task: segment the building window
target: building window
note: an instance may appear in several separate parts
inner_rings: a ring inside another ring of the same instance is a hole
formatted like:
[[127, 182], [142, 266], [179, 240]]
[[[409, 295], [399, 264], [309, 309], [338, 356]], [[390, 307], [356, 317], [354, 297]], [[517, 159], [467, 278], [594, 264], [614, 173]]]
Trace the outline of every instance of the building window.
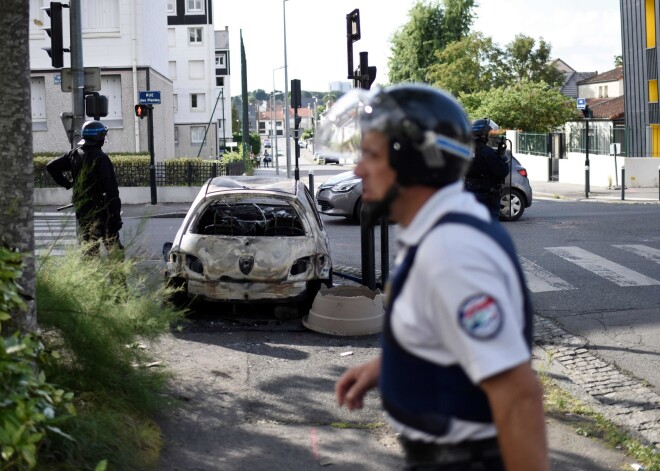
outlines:
[[259, 121], [258, 126], [259, 131], [265, 131], [265, 122], [263, 121]]
[[603, 96], [603, 88], [604, 87], [600, 86], [598, 88], [598, 94], [599, 98], [602, 98]]
[[174, 140], [175, 146], [178, 146], [179, 144], [179, 128], [178, 126], [174, 126]]
[[204, 111], [205, 109], [205, 94], [201, 93], [196, 93], [198, 94], [191, 94], [190, 97], [191, 98], [190, 102], [190, 106], [192, 111]]
[[82, 33], [119, 33], [119, 0], [96, 0], [93, 2], [81, 2]]
[[173, 94], [173, 110], [175, 113], [178, 112], [178, 96], [177, 94]]
[[219, 54], [215, 56], [215, 66], [217, 67], [224, 68], [225, 66], [225, 55], [223, 54]]
[[655, 0], [646, 0], [645, 4], [646, 22], [646, 47], [649, 49], [656, 47], [656, 21], [655, 4]]
[[203, 14], [204, 12], [204, 1], [202, 0], [186, 0], [186, 13], [191, 14], [189, 13], [198, 14]]
[[175, 28], [168, 28], [168, 47], [175, 47], [176, 45], [176, 33]]
[[188, 60], [189, 79], [204, 79], [205, 75], [204, 70], [204, 60], [193, 60], [189, 61]]
[[216, 86], [221, 87], [225, 86], [224, 85], [224, 77], [216, 77]]
[[122, 94], [121, 75], [108, 75], [101, 77], [101, 89], [100, 93], [108, 97], [108, 116], [102, 119], [109, 125], [118, 127], [122, 126]]
[[649, 89], [649, 102], [652, 103], [658, 103], [659, 96], [658, 85], [658, 80], [650, 80], [648, 85]]
[[205, 127], [203, 126], [191, 126], [190, 130], [191, 136], [191, 144], [200, 144], [202, 143], [204, 139]]
[[166, 10], [168, 15], [176, 15], [176, 0], [167, 0], [167, 10]]
[[168, 63], [169, 73], [169, 77], [172, 81], [177, 79], [177, 74], [176, 61], [169, 61]]
[[603, 88], [604, 96], [606, 99], [609, 95], [608, 94], [608, 87], [606, 84]]
[[47, 130], [46, 111], [46, 102], [45, 79], [44, 77], [31, 78], [31, 106], [32, 128], [34, 130]]
[[188, 32], [189, 44], [192, 44], [199, 45], [203, 44], [203, 29], [200, 27], [194, 27], [192, 28], [188, 28]]

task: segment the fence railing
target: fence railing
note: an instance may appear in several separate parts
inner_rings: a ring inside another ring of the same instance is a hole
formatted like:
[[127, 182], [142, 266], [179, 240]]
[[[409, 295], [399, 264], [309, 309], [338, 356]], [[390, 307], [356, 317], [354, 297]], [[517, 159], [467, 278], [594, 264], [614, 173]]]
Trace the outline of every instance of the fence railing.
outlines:
[[[156, 185], [160, 187], [167, 186], [200, 186], [210, 178], [228, 175], [242, 175], [245, 171], [245, 167], [242, 161], [231, 162], [226, 164], [215, 162], [203, 161], [199, 162], [159, 162], [155, 163]], [[129, 163], [123, 162], [115, 166], [115, 172], [119, 187], [146, 187], [150, 186], [149, 165], [142, 163]], [[50, 188], [58, 186], [43, 167], [34, 171], [35, 188]]]
[[548, 136], [548, 134], [538, 133], [522, 133], [518, 132], [516, 137], [517, 143], [517, 148], [518, 152], [532, 155], [545, 156], [547, 157], [551, 151]]

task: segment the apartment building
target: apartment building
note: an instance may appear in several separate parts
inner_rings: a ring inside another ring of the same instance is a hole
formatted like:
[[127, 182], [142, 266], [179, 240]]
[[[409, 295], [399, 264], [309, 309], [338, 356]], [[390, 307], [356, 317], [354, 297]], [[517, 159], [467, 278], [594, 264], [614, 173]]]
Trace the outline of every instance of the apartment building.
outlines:
[[[211, 0], [96, 0], [81, 2], [82, 42], [84, 68], [100, 68], [101, 87], [99, 93], [108, 97], [108, 116], [100, 119], [110, 128], [108, 143], [104, 148], [107, 152], [146, 152], [148, 148], [148, 120], [136, 117], [134, 110], [140, 91], [160, 91], [162, 103], [153, 105], [154, 149], [156, 162], [180, 156], [216, 157], [221, 138], [231, 140], [230, 130], [223, 134], [223, 119], [231, 123], [231, 109], [229, 97], [229, 58], [228, 31], [213, 31]], [[63, 70], [52, 68], [49, 55], [41, 49], [51, 44], [43, 28], [49, 27], [49, 18], [42, 9], [50, 4], [50, 0], [30, 0], [30, 49], [33, 143], [35, 152], [63, 152], [70, 146], [60, 119], [60, 113], [72, 110], [71, 93], [63, 91], [71, 56], [65, 53]], [[69, 48], [69, 12], [63, 9], [64, 47]]]
[[625, 118], [630, 146], [628, 155], [640, 157], [660, 157], [660, 111], [658, 77], [660, 73], [660, 66], [658, 60], [659, 27], [660, 0], [621, 0], [622, 41], [623, 51], [623, 67], [625, 98]]
[[214, 31], [213, 21], [212, 0], [167, 0], [166, 10], [167, 16], [168, 77], [173, 81], [173, 100], [175, 153], [177, 157], [187, 156], [209, 158], [216, 158], [224, 146], [231, 141], [231, 108], [229, 70], [229, 39], [228, 30]]

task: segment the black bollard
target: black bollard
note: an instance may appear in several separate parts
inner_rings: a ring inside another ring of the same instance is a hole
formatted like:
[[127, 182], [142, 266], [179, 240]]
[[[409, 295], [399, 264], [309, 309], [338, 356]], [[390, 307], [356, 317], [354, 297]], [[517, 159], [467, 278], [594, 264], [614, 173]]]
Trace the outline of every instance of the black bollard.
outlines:
[[621, 188], [621, 200], [625, 200], [625, 166], [622, 166], [621, 169], [621, 176], [622, 174], [621, 181], [622, 181]]
[[314, 175], [313, 170], [310, 170], [308, 174], [309, 182], [309, 191], [313, 198], [314, 196]]
[[589, 171], [589, 165], [585, 166], [585, 196], [588, 200], [589, 196], [589, 190], [590, 192], [589, 183], [590, 178]]

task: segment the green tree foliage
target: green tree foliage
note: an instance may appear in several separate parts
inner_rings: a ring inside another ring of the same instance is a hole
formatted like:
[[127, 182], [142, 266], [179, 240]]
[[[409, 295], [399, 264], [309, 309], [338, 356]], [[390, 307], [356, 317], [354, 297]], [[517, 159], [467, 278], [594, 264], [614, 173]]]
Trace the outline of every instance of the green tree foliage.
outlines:
[[429, 67], [436, 62], [435, 52], [443, 49], [450, 43], [466, 36], [469, 32], [473, 19], [474, 0], [443, 0], [442, 5], [436, 0], [429, 0], [428, 4], [424, 0], [420, 0], [409, 10], [409, 21], [393, 34], [391, 41], [391, 53], [388, 63], [390, 83], [411, 82], [428, 82], [427, 73]]
[[472, 119], [488, 117], [494, 120], [501, 128], [512, 129], [519, 129], [526, 132], [549, 132], [568, 121], [579, 117], [573, 100], [562, 95], [557, 89], [542, 82], [532, 82], [528, 80], [523, 80], [511, 86], [506, 86], [458, 96], [460, 101]]
[[623, 66], [623, 59], [622, 55], [615, 55], [614, 58], [614, 67], [619, 67]]
[[231, 110], [232, 116], [231, 120], [232, 126], [232, 135], [236, 134], [240, 134], [242, 132], [241, 127], [241, 123], [237, 109], [235, 102], [234, 104], [233, 102]]
[[504, 71], [505, 53], [493, 42], [491, 38], [485, 37], [480, 33], [475, 33], [451, 43], [444, 50], [436, 51], [437, 62], [429, 67], [428, 72], [429, 82], [436, 86], [444, 89], [457, 96], [461, 93], [472, 93], [490, 88], [505, 85], [506, 76]]
[[518, 82], [525, 80], [540, 82], [544, 82], [552, 86], [560, 85], [564, 79], [564, 73], [557, 69], [554, 65], [550, 63], [551, 57], [551, 45], [541, 38], [538, 41], [538, 47], [535, 39], [524, 35], [516, 35], [515, 39], [506, 46], [507, 58], [507, 67], [512, 81]]
[[262, 89], [257, 89], [249, 94], [249, 102], [257, 101], [261, 101], [268, 100], [270, 96], [267, 92]]

